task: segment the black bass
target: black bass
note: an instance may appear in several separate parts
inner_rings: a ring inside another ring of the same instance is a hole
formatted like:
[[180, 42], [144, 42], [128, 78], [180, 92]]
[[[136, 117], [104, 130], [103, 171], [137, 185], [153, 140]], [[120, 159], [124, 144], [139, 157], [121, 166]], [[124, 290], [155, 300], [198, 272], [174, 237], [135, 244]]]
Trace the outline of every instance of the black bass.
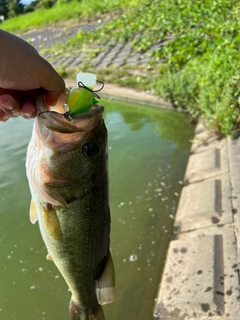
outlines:
[[107, 143], [107, 131], [102, 118], [103, 108], [96, 104], [86, 113], [79, 115], [73, 115], [70, 122], [60, 113], [48, 111], [42, 99], [39, 99], [37, 106], [39, 114], [35, 122], [31, 140], [28, 147], [26, 167], [32, 198], [30, 209], [30, 217], [32, 224], [38, 220], [42, 236], [48, 251], [48, 258], [53, 261], [63, 276], [71, 291], [72, 295], [69, 308], [71, 320], [105, 320], [101, 305], [112, 302], [114, 294], [114, 267], [109, 249], [110, 237], [110, 213], [108, 201]]

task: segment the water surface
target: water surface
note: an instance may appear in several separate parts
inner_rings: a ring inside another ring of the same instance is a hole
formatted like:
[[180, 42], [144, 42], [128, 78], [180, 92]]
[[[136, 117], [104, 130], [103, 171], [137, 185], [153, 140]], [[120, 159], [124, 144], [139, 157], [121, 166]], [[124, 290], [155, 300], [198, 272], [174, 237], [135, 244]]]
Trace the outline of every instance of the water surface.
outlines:
[[[116, 298], [114, 303], [103, 308], [107, 320], [153, 320], [152, 312], [165, 260], [167, 248], [173, 234], [173, 222], [182, 186], [179, 182], [183, 179], [194, 129], [189, 123], [186, 115], [177, 112], [111, 100], [103, 100], [102, 103], [105, 107], [105, 119], [109, 134], [110, 203], [112, 220], [111, 245], [116, 274]], [[68, 320], [68, 304], [70, 296], [67, 286], [53, 263], [45, 259], [47, 253], [39, 232], [38, 225], [31, 225], [28, 214], [30, 197], [25, 171], [25, 157], [27, 145], [31, 135], [33, 121], [16, 118], [0, 124], [0, 249], [0, 318], [11, 320]]]

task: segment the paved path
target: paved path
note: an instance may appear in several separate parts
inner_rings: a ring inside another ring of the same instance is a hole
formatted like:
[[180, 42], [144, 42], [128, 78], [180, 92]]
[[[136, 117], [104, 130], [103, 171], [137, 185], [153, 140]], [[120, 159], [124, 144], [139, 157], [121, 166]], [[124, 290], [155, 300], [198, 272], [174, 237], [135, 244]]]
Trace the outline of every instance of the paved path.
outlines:
[[155, 309], [155, 316], [161, 319], [180, 320], [207, 319], [240, 320], [239, 252], [240, 247], [237, 240], [240, 226], [240, 177], [239, 173], [240, 163], [240, 140], [217, 140], [215, 136], [205, 131], [202, 125], [197, 125], [196, 134], [192, 147], [192, 154], [189, 159], [185, 177], [187, 185], [183, 188], [176, 217], [175, 224], [179, 231], [178, 237], [170, 243], [164, 272]]
[[[85, 33], [87, 32], [91, 32], [103, 25], [107, 21], [98, 20], [98, 21], [81, 24], [70, 27], [51, 27], [41, 30], [35, 30], [19, 36], [28, 41], [38, 50], [46, 48], [50, 48], [58, 43], [64, 42], [76, 36], [79, 30]], [[138, 53], [134, 50], [130, 41], [125, 44], [112, 44], [109, 40], [109, 43], [104, 50], [97, 55], [93, 61], [91, 61], [92, 65], [97, 68], [105, 68], [111, 65], [118, 67], [125, 65], [140, 65], [142, 66], [147, 64], [149, 60], [149, 53], [155, 49], [156, 45], [153, 45], [149, 51], [145, 53]], [[79, 48], [76, 48], [72, 51], [57, 54], [53, 56], [49, 53], [43, 53], [43, 57], [49, 60], [54, 67], [64, 67], [71, 68], [81, 66], [86, 63], [86, 54], [83, 48], [79, 44]]]

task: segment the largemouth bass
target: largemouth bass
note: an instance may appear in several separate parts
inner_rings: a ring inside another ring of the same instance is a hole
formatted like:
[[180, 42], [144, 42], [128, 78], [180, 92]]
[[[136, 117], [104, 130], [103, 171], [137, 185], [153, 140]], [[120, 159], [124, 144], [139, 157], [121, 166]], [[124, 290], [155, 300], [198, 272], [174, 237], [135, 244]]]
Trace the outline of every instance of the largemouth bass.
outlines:
[[49, 111], [41, 98], [37, 104], [38, 116], [35, 122], [27, 153], [26, 167], [32, 198], [30, 209], [30, 217], [32, 224], [38, 220], [41, 233], [48, 251], [48, 256], [55, 264], [64, 278], [72, 293], [69, 308], [71, 320], [105, 320], [101, 305], [112, 302], [114, 293], [114, 267], [109, 249], [110, 237], [110, 213], [108, 201], [107, 143], [107, 131], [102, 118], [103, 107], [94, 104], [89, 112], [72, 116], [72, 122], [67, 121], [64, 116], [56, 112]]

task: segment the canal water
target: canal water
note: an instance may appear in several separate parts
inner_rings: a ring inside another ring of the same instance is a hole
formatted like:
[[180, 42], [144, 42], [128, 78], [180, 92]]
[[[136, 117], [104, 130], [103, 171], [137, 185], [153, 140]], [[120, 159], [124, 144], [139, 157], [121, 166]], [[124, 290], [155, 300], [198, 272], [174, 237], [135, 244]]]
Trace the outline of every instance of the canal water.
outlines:
[[[109, 134], [110, 203], [112, 219], [111, 245], [116, 275], [116, 302], [104, 307], [106, 320], [152, 320], [153, 309], [169, 243], [173, 235], [173, 224], [189, 153], [194, 127], [188, 123], [188, 115], [178, 112], [113, 100], [100, 100], [105, 107], [105, 120]], [[33, 121], [16, 118], [0, 124], [0, 301], [0, 319], [17, 320], [68, 320], [68, 304], [70, 296], [67, 286], [53, 263], [45, 259], [47, 252], [39, 233], [38, 224], [32, 225], [29, 220], [29, 210], [30, 196], [25, 171], [25, 158], [27, 145], [31, 135]]]

